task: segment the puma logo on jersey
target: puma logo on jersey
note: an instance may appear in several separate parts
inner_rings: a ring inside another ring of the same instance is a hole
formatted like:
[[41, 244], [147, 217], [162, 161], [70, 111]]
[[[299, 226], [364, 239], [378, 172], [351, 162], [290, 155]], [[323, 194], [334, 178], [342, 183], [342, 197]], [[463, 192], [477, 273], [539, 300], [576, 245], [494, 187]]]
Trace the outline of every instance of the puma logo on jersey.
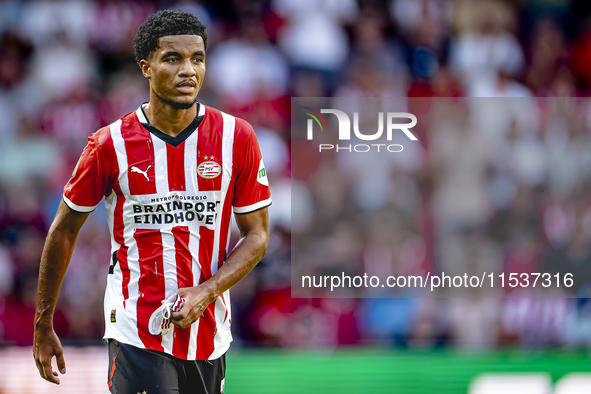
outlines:
[[153, 166], [151, 165], [149, 165], [147, 169], [144, 171], [140, 170], [138, 167], [134, 166], [131, 167], [131, 172], [139, 173], [143, 175], [147, 179], [145, 180], [149, 181], [149, 178], [147, 174], [148, 170]]

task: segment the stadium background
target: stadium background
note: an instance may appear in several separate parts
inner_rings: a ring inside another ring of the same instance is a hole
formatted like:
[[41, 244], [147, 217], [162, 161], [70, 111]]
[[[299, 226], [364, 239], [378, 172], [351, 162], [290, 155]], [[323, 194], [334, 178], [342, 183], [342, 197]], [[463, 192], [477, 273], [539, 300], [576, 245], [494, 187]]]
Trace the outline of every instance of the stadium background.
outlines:
[[[591, 304], [587, 299], [437, 300], [397, 299], [290, 299], [291, 210], [290, 97], [383, 97], [569, 97], [560, 130], [554, 134], [532, 133], [520, 140], [518, 130], [499, 137], [516, 142], [526, 157], [529, 171], [509, 175], [509, 182], [492, 187], [489, 180], [466, 184], [471, 196], [483, 196], [490, 206], [477, 205], [463, 221], [490, 224], [491, 231], [475, 235], [477, 244], [493, 244], [500, 235], [516, 240], [494, 250], [505, 261], [535, 266], [543, 251], [578, 251], [577, 259], [589, 264], [591, 227], [588, 160], [580, 149], [590, 137], [588, 93], [591, 88], [591, 4], [583, 0], [484, 1], [454, 0], [303, 0], [170, 2], [142, 1], [4, 1], [0, 2], [0, 331], [1, 393], [50, 392], [47, 384], [38, 377], [31, 353], [39, 258], [45, 237], [65, 185], [89, 134], [135, 108], [148, 98], [147, 83], [133, 62], [132, 41], [139, 24], [157, 9], [181, 8], [197, 15], [208, 26], [209, 40], [206, 77], [199, 100], [250, 121], [258, 135], [272, 187], [271, 240], [268, 254], [252, 273], [232, 290], [234, 343], [229, 358], [227, 392], [336, 392], [463, 393], [479, 374], [489, 372], [547, 372], [554, 383], [572, 371], [591, 371]], [[106, 350], [99, 341], [103, 332], [102, 303], [109, 260], [108, 232], [103, 207], [99, 207], [83, 227], [62, 288], [54, 326], [66, 349], [69, 372], [62, 380], [74, 392], [106, 392]], [[424, 160], [392, 173], [401, 189], [422, 196], [445, 183], [426, 183], [433, 168]], [[437, 267], [437, 247], [421, 228], [409, 235], [401, 256], [430, 258]], [[357, 246], [346, 222], [332, 241], [349, 247], [338, 250], [349, 258], [347, 264], [362, 264], [364, 251]], [[297, 181], [297, 196], [322, 196], [322, 177]], [[355, 196], [355, 182], [342, 181], [333, 195]], [[551, 190], [552, 199], [541, 204], [531, 190]], [[453, 149], [443, 152], [444, 163], [453, 168]], [[438, 140], [428, 134], [421, 141], [426, 150]], [[325, 209], [339, 207], [339, 200], [323, 199]], [[471, 239], [455, 249], [469, 256]], [[514, 191], [504, 200], [494, 193], [499, 188]], [[432, 232], [441, 226], [434, 216]], [[298, 216], [298, 229], [306, 226]]]

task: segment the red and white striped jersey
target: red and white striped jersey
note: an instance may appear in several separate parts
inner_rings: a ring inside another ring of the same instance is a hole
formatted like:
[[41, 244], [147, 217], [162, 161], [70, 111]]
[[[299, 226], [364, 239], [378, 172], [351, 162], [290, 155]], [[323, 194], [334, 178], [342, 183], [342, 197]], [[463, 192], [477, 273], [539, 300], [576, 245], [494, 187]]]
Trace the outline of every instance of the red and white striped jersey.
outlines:
[[64, 188], [64, 201], [73, 211], [92, 212], [105, 195], [113, 256], [105, 297], [105, 337], [142, 348], [162, 351], [185, 360], [217, 359], [228, 349], [232, 338], [230, 330], [231, 314], [229, 290], [222, 294], [190, 328], [183, 330], [176, 327], [164, 336], [150, 335], [148, 328], [149, 315], [161, 305], [161, 301], [180, 288], [196, 286], [210, 278], [225, 262], [230, 234], [231, 213], [240, 214], [253, 212], [271, 204], [270, 191], [258, 143], [252, 127], [243, 120], [199, 104], [198, 115], [190, 126], [174, 138], [161, 132], [150, 125], [141, 107], [91, 135], [71, 179]]

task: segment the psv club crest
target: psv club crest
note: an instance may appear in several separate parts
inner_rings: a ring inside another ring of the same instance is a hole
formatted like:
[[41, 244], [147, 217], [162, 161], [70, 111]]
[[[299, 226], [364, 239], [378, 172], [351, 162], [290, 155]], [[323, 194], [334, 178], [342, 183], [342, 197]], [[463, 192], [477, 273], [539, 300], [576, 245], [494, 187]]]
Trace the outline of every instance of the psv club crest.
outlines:
[[221, 165], [214, 161], [205, 161], [200, 164], [197, 168], [198, 175], [202, 177], [209, 179], [214, 178], [220, 175], [222, 171]]

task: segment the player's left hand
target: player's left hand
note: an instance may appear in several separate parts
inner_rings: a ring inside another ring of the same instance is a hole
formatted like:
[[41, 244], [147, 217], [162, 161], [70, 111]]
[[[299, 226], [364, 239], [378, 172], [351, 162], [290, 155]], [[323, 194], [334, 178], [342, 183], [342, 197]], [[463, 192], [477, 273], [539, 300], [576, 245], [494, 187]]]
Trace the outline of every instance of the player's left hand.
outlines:
[[204, 285], [186, 288], [181, 288], [175, 292], [184, 299], [184, 304], [179, 312], [173, 312], [171, 316], [171, 322], [176, 326], [182, 329], [188, 328], [192, 324], [201, 316], [209, 304], [215, 299], [213, 296], [211, 291]]

